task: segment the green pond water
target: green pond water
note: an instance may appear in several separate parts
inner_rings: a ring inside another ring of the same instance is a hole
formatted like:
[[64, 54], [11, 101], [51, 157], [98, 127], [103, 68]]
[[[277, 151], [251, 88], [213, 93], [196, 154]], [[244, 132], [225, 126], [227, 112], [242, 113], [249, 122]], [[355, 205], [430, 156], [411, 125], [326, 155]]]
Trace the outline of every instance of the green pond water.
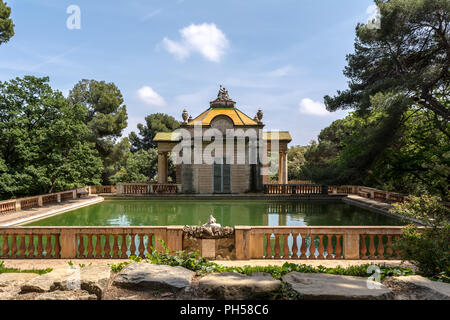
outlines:
[[148, 200], [144, 201], [126, 200], [108, 200], [103, 202], [30, 223], [29, 226], [154, 226], [177, 225], [203, 225], [212, 214], [222, 226], [304, 226], [355, 226], [362, 225], [366, 226], [401, 225], [407, 224], [400, 220], [353, 206], [340, 201], [271, 201], [249, 200], [204, 201], [192, 200], [188, 201], [178, 200], [171, 201], [163, 200]]

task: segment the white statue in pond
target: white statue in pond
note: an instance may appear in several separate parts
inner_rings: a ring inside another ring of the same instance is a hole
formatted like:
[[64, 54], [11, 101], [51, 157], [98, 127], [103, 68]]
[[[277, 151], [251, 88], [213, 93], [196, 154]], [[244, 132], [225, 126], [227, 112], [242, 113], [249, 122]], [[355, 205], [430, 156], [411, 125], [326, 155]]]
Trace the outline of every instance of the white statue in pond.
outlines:
[[203, 227], [221, 227], [221, 225], [217, 223], [216, 224], [216, 220], [211, 214], [206, 224], [203, 225]]

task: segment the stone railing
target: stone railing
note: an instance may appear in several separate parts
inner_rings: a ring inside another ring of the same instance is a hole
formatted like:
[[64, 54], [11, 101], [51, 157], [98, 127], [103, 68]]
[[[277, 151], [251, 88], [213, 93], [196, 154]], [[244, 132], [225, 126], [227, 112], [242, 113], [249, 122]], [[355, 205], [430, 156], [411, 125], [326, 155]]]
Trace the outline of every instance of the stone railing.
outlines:
[[393, 192], [390, 192], [369, 187], [348, 185], [340, 186], [329, 186], [310, 184], [295, 184], [292, 183], [288, 184], [268, 184], [264, 185], [264, 193], [272, 195], [297, 195], [320, 194], [343, 194], [347, 195], [352, 194], [380, 201], [392, 203], [397, 202], [403, 202], [406, 197], [405, 195]]
[[235, 227], [236, 254], [237, 260], [258, 259], [380, 259], [398, 258], [399, 252], [393, 252], [392, 243], [401, 236], [402, 226], [361, 227], [357, 226], [333, 227], [328, 226], [318, 227], [311, 227]]
[[81, 188], [54, 193], [23, 198], [21, 198], [3, 201], [0, 202], [0, 214], [8, 214], [16, 211], [38, 207], [40, 207], [51, 204], [58, 203], [70, 200], [77, 199], [80, 189], [84, 189], [87, 194], [89, 187]]
[[181, 193], [181, 184], [168, 184], [146, 183], [120, 183], [116, 185], [116, 194], [133, 195], [158, 194], [174, 194]]
[[182, 227], [170, 227], [165, 226], [161, 227], [16, 227], [0, 228], [0, 259], [57, 259], [94, 258], [98, 259], [121, 258], [126, 259], [132, 255], [144, 257], [146, 253], [153, 250], [162, 251], [161, 239], [165, 242], [170, 251], [180, 251], [182, 247]]
[[116, 186], [110, 185], [104, 185], [100, 186], [90, 186], [90, 193], [93, 194], [109, 194], [116, 193]]
[[333, 227], [329, 226], [313, 227], [277, 227], [265, 226], [222, 228], [224, 232], [211, 235], [198, 234], [192, 227], [169, 226], [159, 227], [12, 227], [0, 228], [0, 259], [37, 259], [41, 258], [84, 259], [126, 259], [132, 255], [144, 257], [148, 252], [164, 250], [159, 240], [163, 240], [171, 252], [176, 252], [181, 250], [192, 251], [198, 250], [203, 257], [214, 259], [240, 260], [259, 259], [314, 259], [374, 259], [372, 260], [398, 258], [399, 252], [394, 251], [393, 244], [402, 235], [402, 226], [375, 226], [363, 227], [357, 226]]
[[276, 194], [283, 195], [291, 194], [295, 195], [328, 194], [327, 186], [317, 185], [311, 184], [313, 185], [307, 184], [264, 184], [264, 193], [272, 195]]

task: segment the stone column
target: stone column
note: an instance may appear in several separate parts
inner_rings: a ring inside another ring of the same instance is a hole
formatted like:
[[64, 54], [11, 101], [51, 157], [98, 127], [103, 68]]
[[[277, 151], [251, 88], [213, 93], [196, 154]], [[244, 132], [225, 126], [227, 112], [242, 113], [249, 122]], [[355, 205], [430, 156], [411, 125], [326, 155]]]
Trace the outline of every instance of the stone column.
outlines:
[[287, 155], [286, 151], [280, 151], [279, 154], [279, 158], [278, 177], [278, 183], [281, 184], [287, 184], [288, 182], [287, 162]]
[[168, 181], [168, 152], [158, 152], [158, 183], [161, 184], [166, 184]]

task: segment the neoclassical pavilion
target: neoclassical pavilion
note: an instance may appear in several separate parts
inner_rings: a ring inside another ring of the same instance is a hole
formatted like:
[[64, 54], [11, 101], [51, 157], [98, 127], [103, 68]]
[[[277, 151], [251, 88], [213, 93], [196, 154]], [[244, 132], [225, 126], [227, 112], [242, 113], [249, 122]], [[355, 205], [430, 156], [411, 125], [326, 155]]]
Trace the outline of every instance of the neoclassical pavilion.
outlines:
[[264, 184], [268, 184], [269, 166], [269, 156], [275, 152], [279, 153], [278, 178], [280, 184], [288, 184], [287, 161], [288, 144], [292, 140], [289, 132], [285, 131], [264, 132], [263, 114], [260, 109], [253, 119], [248, 116], [236, 107], [236, 103], [230, 98], [226, 89], [221, 87], [216, 100], [210, 102], [210, 107], [193, 119], [185, 109], [182, 116], [181, 128], [173, 132], [161, 132], [156, 134], [154, 140], [157, 144], [158, 152], [158, 184], [168, 184], [168, 157], [171, 152], [176, 164], [176, 184], [181, 184], [183, 193], [201, 193], [199, 194], [262, 192]]

